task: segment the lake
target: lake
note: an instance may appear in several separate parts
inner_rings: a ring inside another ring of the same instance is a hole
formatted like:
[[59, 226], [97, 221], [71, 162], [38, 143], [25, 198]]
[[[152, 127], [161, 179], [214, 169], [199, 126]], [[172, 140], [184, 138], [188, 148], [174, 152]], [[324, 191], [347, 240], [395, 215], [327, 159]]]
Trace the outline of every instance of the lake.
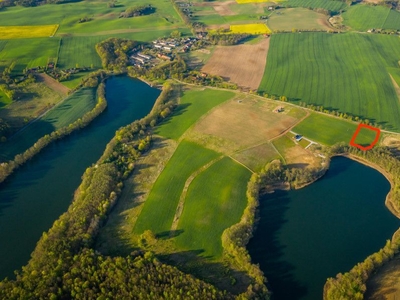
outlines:
[[72, 199], [74, 192], [80, 183], [82, 175], [87, 167], [96, 162], [103, 152], [106, 145], [114, 135], [117, 129], [147, 115], [161, 91], [150, 87], [141, 81], [126, 77], [112, 77], [106, 81], [106, 95], [108, 103], [108, 108], [87, 127], [63, 139], [52, 144], [18, 170], [7, 180], [0, 187], [0, 278], [13, 277], [13, 270], [19, 269], [28, 262], [30, 255], [43, 232], [48, 230], [59, 216], [66, 211]]
[[266, 275], [275, 300], [299, 299], [316, 300], [322, 299], [323, 287], [327, 278], [336, 276], [337, 272], [348, 272], [353, 266], [384, 246], [387, 239], [391, 239], [392, 235], [400, 226], [400, 221], [384, 206], [385, 198], [390, 189], [390, 184], [384, 176], [376, 170], [344, 157], [334, 157], [325, 176], [311, 185], [299, 190], [281, 191], [261, 196], [259, 211], [260, 220], [254, 234], [248, 245], [248, 249], [253, 261], [260, 264], [261, 269]]

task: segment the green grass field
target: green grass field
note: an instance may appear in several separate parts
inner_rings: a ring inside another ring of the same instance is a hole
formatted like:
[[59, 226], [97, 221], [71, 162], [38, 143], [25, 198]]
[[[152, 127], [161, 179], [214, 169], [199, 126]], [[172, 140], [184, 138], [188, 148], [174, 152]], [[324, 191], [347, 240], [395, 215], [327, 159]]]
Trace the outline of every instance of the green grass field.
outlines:
[[279, 14], [273, 14], [269, 17], [268, 21], [268, 25], [273, 31], [277, 30], [281, 30], [290, 31], [294, 29], [301, 30], [312, 30], [317, 29], [322, 30], [326, 30], [328, 26], [322, 25], [324, 24], [318, 21], [322, 19], [327, 19], [327, 16], [308, 9], [299, 7], [300, 8], [293, 8], [281, 9]]
[[400, 29], [400, 12], [394, 11], [386, 7], [380, 6], [376, 6], [364, 5], [358, 4], [360, 5], [354, 5], [348, 8], [346, 12], [343, 15], [343, 24], [344, 24], [352, 28], [353, 30], [366, 31], [370, 29]]
[[[293, 131], [317, 142], [327, 145], [332, 145], [338, 142], [342, 142], [349, 143], [358, 125], [354, 123], [316, 113], [312, 113], [311, 115], [293, 129]], [[375, 132], [368, 130], [361, 130], [356, 139], [356, 143], [369, 145], [373, 141], [375, 136]]]
[[185, 91], [180, 101], [179, 107], [175, 109], [174, 114], [160, 125], [155, 131], [155, 133], [168, 138], [175, 139], [179, 139], [185, 131], [197, 121], [202, 115], [206, 113], [215, 106], [226, 101], [234, 96], [234, 92], [225, 91], [221, 91], [209, 89], [200, 92], [195, 90], [191, 91]]
[[102, 36], [94, 36], [92, 37], [68, 37], [62, 38], [59, 56], [58, 67], [61, 68], [69, 68], [76, 67], [76, 64], [81, 67], [85, 66], [90, 68], [92, 64], [96, 68], [101, 68], [101, 61], [95, 49], [95, 45], [103, 40], [104, 40], [108, 37]]
[[135, 225], [134, 232], [140, 234], [148, 229], [152, 230], [156, 234], [169, 231], [171, 227], [178, 203], [186, 181], [190, 176], [194, 172], [220, 155], [216, 152], [212, 151], [190, 142], [182, 141], [158, 178], [153, 186]]
[[240, 218], [247, 203], [246, 192], [247, 184], [252, 173], [229, 158], [225, 157], [211, 166], [196, 177], [189, 187], [186, 197], [184, 209], [179, 222], [178, 230], [184, 230], [176, 239], [176, 244], [180, 247], [186, 250], [204, 250], [200, 255], [216, 259], [221, 258], [223, 250], [221, 240], [222, 233], [227, 228], [240, 221]]
[[291, 99], [317, 105], [321, 105], [330, 109], [337, 109], [341, 112], [352, 114], [382, 125], [387, 129], [400, 131], [400, 105], [387, 68], [399, 67], [397, 62], [400, 55], [400, 39], [394, 36], [372, 35], [350, 33], [337, 35], [324, 33], [296, 33], [290, 34], [272, 35], [266, 69], [259, 90], [269, 94], [284, 95]]
[[58, 57], [58, 52], [60, 39], [55, 37], [51, 38], [20, 39], [15, 39], [6, 41], [0, 44], [0, 50], [3, 49], [0, 52], [0, 65], [4, 65], [8, 66], [15, 61], [15, 66], [12, 73], [22, 73], [23, 69], [28, 68], [47, 65], [48, 58], [53, 57]]
[[279, 158], [279, 154], [275, 150], [270, 143], [267, 143], [233, 154], [232, 157], [242, 163], [255, 172], [259, 172], [269, 162], [275, 159]]
[[[104, 31], [105, 35], [108, 31], [117, 30], [125, 30], [134, 29], [138, 31], [143, 28], [165, 27], [172, 26], [182, 26], [183, 22], [171, 4], [170, 0], [137, 0], [133, 3], [127, 0], [119, 0], [116, 8], [108, 8], [108, 2], [95, 1], [94, 0], [71, 3], [47, 5], [43, 5], [32, 8], [27, 8], [19, 6], [6, 8], [1, 13], [0, 25], [43, 25], [60, 24], [58, 34], [69, 33], [94, 33]], [[145, 16], [130, 18], [118, 18], [120, 13], [130, 6], [137, 5], [146, 5], [149, 4], [156, 8], [155, 13]], [[93, 20], [79, 24], [79, 18], [89, 17]]]
[[341, 1], [327, 0], [291, 0], [287, 1], [280, 4], [292, 7], [296, 7], [313, 8], [311, 9], [318, 8], [322, 8], [333, 12], [337, 12], [347, 7], [346, 3]]
[[24, 151], [34, 144], [41, 137], [52, 132], [53, 131], [62, 127], [67, 126], [82, 116], [96, 105], [96, 89], [81, 89], [72, 95], [42, 117], [28, 126], [23, 130], [18, 133], [6, 142], [0, 145], [1, 158], [2, 160], [11, 159], [16, 155]]

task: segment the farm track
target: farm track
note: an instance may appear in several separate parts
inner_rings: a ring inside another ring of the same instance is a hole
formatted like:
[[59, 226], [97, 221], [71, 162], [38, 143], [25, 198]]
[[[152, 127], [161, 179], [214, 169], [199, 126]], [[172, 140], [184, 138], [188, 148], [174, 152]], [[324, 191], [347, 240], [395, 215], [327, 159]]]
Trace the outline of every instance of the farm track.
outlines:
[[59, 82], [48, 75], [44, 73], [41, 73], [37, 74], [37, 78], [38, 77], [40, 82], [42, 82], [51, 89], [59, 94], [60, 94], [63, 96], [67, 96], [70, 91], [70, 89]]
[[188, 189], [193, 180], [201, 173], [207, 169], [212, 165], [223, 158], [223, 156], [219, 156], [221, 157], [216, 158], [200, 168], [191, 175], [190, 176], [186, 181], [182, 192], [180, 198], [175, 214], [171, 228], [170, 235], [170, 237], [173, 237], [175, 230], [177, 230], [179, 222], [180, 217], [183, 211], [185, 201]]

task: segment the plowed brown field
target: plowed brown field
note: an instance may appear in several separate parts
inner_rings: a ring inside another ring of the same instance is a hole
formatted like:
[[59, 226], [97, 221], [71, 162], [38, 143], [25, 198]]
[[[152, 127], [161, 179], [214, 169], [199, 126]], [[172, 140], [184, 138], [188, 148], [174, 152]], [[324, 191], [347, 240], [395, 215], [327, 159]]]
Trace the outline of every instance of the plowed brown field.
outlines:
[[258, 88], [265, 70], [270, 39], [266, 38], [254, 45], [247, 44], [232, 46], [218, 46], [214, 52], [212, 57], [208, 60], [207, 64], [202, 68], [202, 71], [213, 75], [218, 75], [228, 80], [237, 84], [241, 87], [249, 88], [254, 90]]

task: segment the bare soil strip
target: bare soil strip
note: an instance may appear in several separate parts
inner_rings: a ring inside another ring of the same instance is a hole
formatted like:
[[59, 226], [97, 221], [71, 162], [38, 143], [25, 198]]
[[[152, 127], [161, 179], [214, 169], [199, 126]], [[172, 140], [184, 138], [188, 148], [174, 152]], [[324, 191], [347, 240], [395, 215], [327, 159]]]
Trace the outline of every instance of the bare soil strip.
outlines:
[[38, 73], [37, 76], [39, 82], [42, 82], [51, 89], [56, 92], [64, 96], [68, 95], [70, 89], [65, 86], [59, 82], [48, 75], [44, 73]]
[[202, 69], [203, 72], [220, 76], [243, 87], [249, 88], [255, 91], [259, 86], [263, 76], [266, 65], [270, 39], [266, 38], [254, 45], [250, 45], [246, 44], [233, 46], [218, 46], [214, 52], [213, 55]]

